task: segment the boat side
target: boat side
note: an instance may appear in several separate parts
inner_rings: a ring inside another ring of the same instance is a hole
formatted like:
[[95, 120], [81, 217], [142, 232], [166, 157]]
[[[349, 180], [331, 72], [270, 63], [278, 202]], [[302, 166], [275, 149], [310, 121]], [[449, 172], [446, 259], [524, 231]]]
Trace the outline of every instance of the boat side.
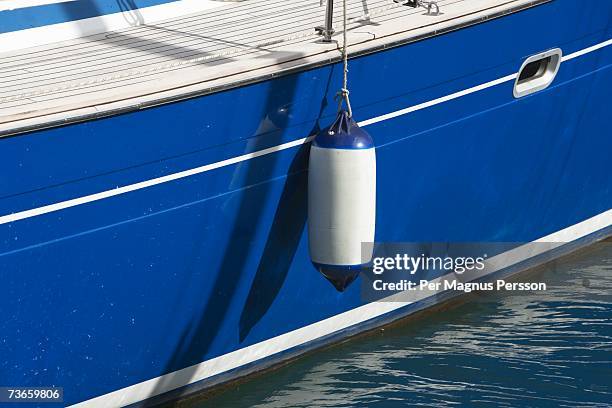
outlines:
[[[122, 406], [187, 386], [210, 386], [271, 363], [271, 357], [287, 358], [316, 346], [390, 321], [442, 300], [436, 297], [413, 304], [362, 301], [358, 284], [339, 294], [310, 264], [305, 227], [308, 138], [331, 121], [336, 109], [334, 99], [342, 68], [334, 62], [227, 90], [79, 123], [0, 138], [1, 183], [0, 245], [1, 307], [7, 317], [0, 323], [3, 348], [0, 379], [5, 384], [64, 387], [66, 403], [87, 406]], [[612, 125], [607, 106], [612, 82], [612, 5], [591, 1], [558, 0], [413, 43], [362, 55], [350, 60], [351, 94], [355, 115], [374, 138], [377, 149], [378, 195], [377, 242], [528, 242], [542, 239], [585, 244], [608, 235], [612, 219], [612, 181], [608, 171]], [[518, 69], [528, 56], [559, 47], [564, 55], [557, 77], [548, 89], [516, 100], [512, 92]]]
[[[246, 2], [229, 2], [227, 7], [216, 7], [211, 10], [116, 31], [111, 30], [58, 43], [47, 44], [1, 54], [0, 75], [0, 136], [8, 135], [126, 112], [236, 87], [338, 61], [340, 57], [337, 35], [325, 43], [313, 28], [322, 21], [324, 9], [308, 0], [296, 4], [279, 1], [250, 0]], [[541, 4], [551, 0], [439, 0], [444, 12], [434, 14], [386, 0], [359, 1], [349, 0], [348, 6], [347, 46], [353, 56], [391, 47], [460, 28]], [[83, 19], [70, 22], [34, 28], [35, 34], [40, 30], [64, 31], [82, 25]], [[12, 36], [21, 35], [23, 31], [5, 33], [8, 37], [0, 45], [19, 44]], [[333, 21], [338, 24], [342, 14], [336, 9]], [[95, 0], [92, 5], [110, 0]], [[60, 1], [58, 7], [69, 7]], [[179, 0], [168, 5], [182, 4]]]

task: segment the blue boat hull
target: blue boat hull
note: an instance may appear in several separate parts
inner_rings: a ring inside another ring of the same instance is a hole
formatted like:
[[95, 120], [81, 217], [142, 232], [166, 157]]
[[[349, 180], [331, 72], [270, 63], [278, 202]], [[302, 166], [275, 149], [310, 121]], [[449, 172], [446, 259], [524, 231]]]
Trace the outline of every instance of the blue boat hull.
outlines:
[[[334, 96], [341, 79], [340, 65], [327, 65], [274, 79], [130, 113], [0, 139], [0, 215], [26, 214], [0, 225], [0, 311], [0, 384], [18, 386], [63, 386], [67, 405], [118, 392], [131, 393], [131, 386], [183, 370], [169, 387], [169, 376], [148, 385], [149, 397], [190, 383], [192, 388], [215, 384], [319, 345], [391, 321], [444, 299], [431, 299], [370, 318], [331, 332], [323, 330], [310, 340], [240, 363], [257, 345], [364, 306], [358, 283], [339, 294], [312, 266], [308, 253], [306, 221], [308, 143], [294, 143], [328, 125], [335, 115]], [[612, 38], [612, 2], [560, 0], [443, 35], [354, 58], [350, 62], [350, 82], [354, 116], [364, 121], [377, 146], [378, 207], [376, 241], [390, 242], [530, 242], [608, 212], [612, 207], [612, 182], [609, 159], [612, 148], [612, 120], [609, 109], [612, 86], [612, 46], [588, 49]], [[546, 90], [521, 99], [513, 98], [513, 80], [491, 82], [515, 73], [527, 56], [558, 47], [573, 58], [565, 60], [554, 83]], [[27, 211], [194, 169], [193, 174], [32, 216]], [[234, 366], [200, 380], [199, 364], [229, 355], [236, 356]], [[606, 224], [574, 243], [574, 248], [610, 234]], [[448, 96], [454, 97], [401, 115], [401, 110]], [[483, 84], [490, 85], [463, 95], [456, 94]]]

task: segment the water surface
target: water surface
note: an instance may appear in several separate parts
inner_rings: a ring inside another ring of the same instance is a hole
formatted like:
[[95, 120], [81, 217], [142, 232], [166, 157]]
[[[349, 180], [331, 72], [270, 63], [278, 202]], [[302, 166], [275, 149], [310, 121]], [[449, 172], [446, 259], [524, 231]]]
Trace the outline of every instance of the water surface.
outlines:
[[521, 281], [547, 282], [547, 292], [496, 292], [470, 296], [450, 309], [427, 314], [398, 325], [306, 356], [286, 366], [225, 389], [203, 400], [189, 405], [194, 408], [221, 407], [281, 407], [426, 406], [435, 407], [459, 405], [488, 406], [612, 407], [612, 242], [607, 242], [540, 269], [519, 276]]

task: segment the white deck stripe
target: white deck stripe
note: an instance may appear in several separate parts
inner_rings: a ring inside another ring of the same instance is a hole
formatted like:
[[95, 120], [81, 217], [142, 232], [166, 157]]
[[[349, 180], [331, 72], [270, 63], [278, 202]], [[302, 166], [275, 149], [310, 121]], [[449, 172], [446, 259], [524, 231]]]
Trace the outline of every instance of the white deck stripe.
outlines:
[[[298, 146], [311, 140], [314, 136], [311, 136], [269, 148], [191, 169], [117, 188], [52, 204], [40, 207], [0, 216], [0, 225], [25, 219], [97, 201], [157, 185], [213, 170]], [[474, 93], [516, 79], [517, 72], [489, 82], [430, 101], [366, 120], [358, 123], [361, 126], [366, 126], [430, 107]], [[572, 59], [595, 51], [612, 44], [612, 39], [566, 56], [564, 59]]]
[[[284, 334], [189, 367], [100, 396], [74, 405], [72, 407], [108, 408], [128, 405], [208, 378], [307, 343], [386, 314], [443, 291], [442, 287], [440, 290], [424, 291], [414, 291], [409, 294], [403, 293], [389, 297], [387, 301], [373, 302]], [[608, 227], [612, 226], [612, 209], [601, 214], [534, 241], [538, 243], [572, 242]], [[492, 257], [486, 261], [487, 268], [462, 281], [471, 281], [477, 279], [483, 275], [492, 273], [547, 251], [560, 245], [544, 246], [527, 244], [502, 254]], [[450, 273], [434, 280], [436, 282], [455, 279], [457, 275]], [[403, 301], [392, 301], [394, 297]]]

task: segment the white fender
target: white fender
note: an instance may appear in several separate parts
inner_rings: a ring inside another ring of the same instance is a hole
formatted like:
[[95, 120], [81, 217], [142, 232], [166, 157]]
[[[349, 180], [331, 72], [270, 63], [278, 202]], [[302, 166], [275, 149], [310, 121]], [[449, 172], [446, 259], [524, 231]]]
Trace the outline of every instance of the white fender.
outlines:
[[311, 259], [319, 271], [325, 275], [340, 290], [339, 286], [350, 283], [359, 272], [361, 265], [368, 263], [372, 256], [372, 245], [367, 246], [368, 250], [362, 253], [362, 243], [374, 243], [376, 208], [376, 155], [372, 138], [356, 124], [346, 113], [342, 112], [332, 126], [319, 134], [314, 140], [310, 152], [308, 190], [308, 218], [309, 244]]

